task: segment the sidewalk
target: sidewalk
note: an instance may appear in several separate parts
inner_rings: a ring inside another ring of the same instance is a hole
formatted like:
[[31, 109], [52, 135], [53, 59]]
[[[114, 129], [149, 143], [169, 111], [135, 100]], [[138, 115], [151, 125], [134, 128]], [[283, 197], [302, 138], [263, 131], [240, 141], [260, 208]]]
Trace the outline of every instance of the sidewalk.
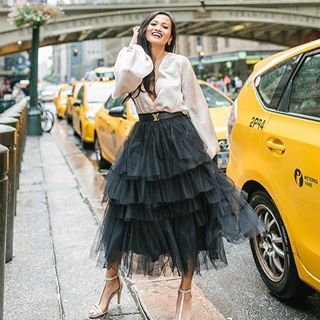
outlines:
[[[25, 151], [18, 195], [17, 214], [15, 222], [14, 257], [13, 261], [6, 265], [5, 302], [5, 319], [74, 320], [88, 319], [88, 311], [99, 295], [102, 286], [103, 274], [102, 270], [95, 267], [95, 262], [88, 258], [92, 242], [96, 231], [97, 222], [101, 219], [104, 209], [100, 204], [104, 180], [84, 154], [69, 140], [65, 131], [58, 122], [52, 134], [46, 134], [41, 137], [28, 137]], [[175, 301], [179, 280], [175, 278], [151, 280], [136, 277], [127, 282], [120, 307], [114, 300], [111, 304], [109, 319], [141, 320], [147, 318], [145, 314], [151, 319], [170, 320], [174, 313]], [[203, 295], [199, 288], [193, 287], [193, 319], [224, 319]]]

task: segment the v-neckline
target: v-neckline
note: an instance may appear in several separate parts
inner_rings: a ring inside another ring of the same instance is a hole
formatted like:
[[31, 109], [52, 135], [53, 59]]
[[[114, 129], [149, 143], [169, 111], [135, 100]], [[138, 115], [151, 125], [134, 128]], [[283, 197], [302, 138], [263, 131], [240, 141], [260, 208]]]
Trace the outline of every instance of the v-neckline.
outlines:
[[[156, 82], [155, 80], [154, 91], [156, 94], [156, 88], [159, 78], [159, 72], [160, 68], [162, 65], [165, 59], [170, 53], [171, 52], [167, 52], [163, 57], [158, 67], [158, 77]], [[154, 100], [151, 97], [147, 91], [146, 92], [146, 93], [149, 99], [152, 103], [153, 104], [154, 104], [158, 97], [157, 95]], [[144, 89], [146, 90], [145, 87]]]

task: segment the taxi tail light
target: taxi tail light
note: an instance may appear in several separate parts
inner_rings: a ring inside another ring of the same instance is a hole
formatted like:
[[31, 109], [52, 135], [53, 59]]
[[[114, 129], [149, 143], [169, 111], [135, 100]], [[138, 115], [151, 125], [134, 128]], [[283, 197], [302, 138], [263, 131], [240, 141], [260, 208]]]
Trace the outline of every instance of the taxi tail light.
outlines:
[[230, 142], [230, 141], [232, 130], [234, 126], [237, 116], [237, 100], [235, 100], [232, 106], [231, 110], [229, 114], [227, 123], [228, 131], [228, 142]]

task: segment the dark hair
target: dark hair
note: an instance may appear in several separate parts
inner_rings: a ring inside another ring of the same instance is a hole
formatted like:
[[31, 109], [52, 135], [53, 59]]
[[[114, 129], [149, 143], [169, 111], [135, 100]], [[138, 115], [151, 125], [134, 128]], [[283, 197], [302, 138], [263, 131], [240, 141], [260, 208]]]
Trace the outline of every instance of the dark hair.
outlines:
[[[137, 40], [137, 45], [138, 43], [151, 58], [151, 51], [150, 44], [146, 38], [146, 31], [149, 25], [154, 18], [158, 15], [165, 15], [170, 18], [171, 24], [171, 37], [172, 37], [170, 45], [166, 44], [165, 47], [165, 51], [170, 52], [174, 52], [175, 48], [176, 40], [176, 28], [174, 20], [172, 16], [169, 12], [163, 11], [159, 11], [149, 14], [141, 23]], [[150, 86], [155, 80], [155, 74], [153, 69], [152, 72], [145, 77], [144, 77], [142, 82], [136, 90], [132, 92], [126, 97], [125, 101], [131, 98], [136, 98], [140, 93], [142, 91], [141, 87], [143, 83], [143, 85], [148, 94], [153, 95], [155, 93], [151, 91]]]

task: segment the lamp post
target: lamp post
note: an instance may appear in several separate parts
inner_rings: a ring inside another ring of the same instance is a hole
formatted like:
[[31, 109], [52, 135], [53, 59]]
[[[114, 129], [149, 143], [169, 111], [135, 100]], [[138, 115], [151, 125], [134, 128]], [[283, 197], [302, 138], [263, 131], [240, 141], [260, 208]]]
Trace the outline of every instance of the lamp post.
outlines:
[[40, 28], [41, 27], [37, 26], [32, 29], [32, 41], [31, 60], [30, 58], [31, 66], [30, 91], [30, 106], [28, 114], [28, 135], [38, 136], [42, 135], [41, 123], [41, 119], [40, 117], [41, 113], [38, 107], [38, 89], [37, 85], [38, 81], [38, 59], [39, 37]]

